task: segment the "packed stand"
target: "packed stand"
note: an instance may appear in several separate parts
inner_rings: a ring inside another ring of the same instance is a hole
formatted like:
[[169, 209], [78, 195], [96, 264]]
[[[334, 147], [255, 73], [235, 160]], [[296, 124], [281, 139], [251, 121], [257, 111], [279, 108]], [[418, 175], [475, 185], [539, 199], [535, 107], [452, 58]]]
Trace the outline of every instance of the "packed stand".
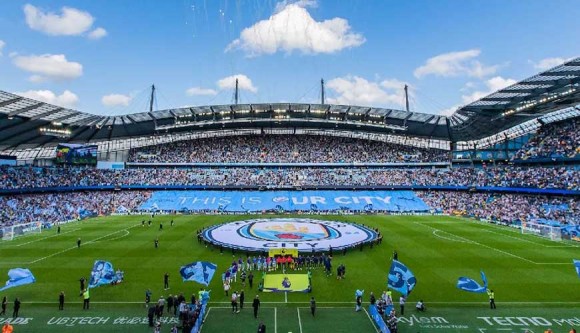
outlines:
[[540, 128], [536, 135], [525, 144], [515, 155], [515, 159], [553, 158], [557, 158], [561, 157], [568, 158], [572, 158], [580, 156], [580, 118], [571, 119], [565, 121], [546, 125]]
[[97, 215], [108, 215], [113, 213], [131, 211], [151, 196], [151, 192], [141, 191], [129, 191], [107, 192], [96, 191], [94, 192], [78, 192], [43, 194], [0, 196], [0, 226], [8, 226], [25, 223], [34, 222], [50, 223], [66, 221]]
[[420, 148], [376, 141], [338, 137], [297, 135], [267, 135], [263, 136], [246, 136], [207, 138], [190, 141], [181, 141], [161, 145], [138, 148], [130, 151], [129, 162], [186, 163], [353, 163], [359, 162], [374, 163], [417, 162], [444, 162], [449, 161], [449, 152], [442, 150]]
[[307, 185], [320, 186], [484, 186], [507, 187], [545, 188], [576, 190], [580, 189], [580, 170], [570, 167], [549, 168], [545, 167], [529, 167], [500, 166], [483, 168], [450, 168], [436, 169], [426, 168], [404, 169], [370, 168], [196, 168], [150, 168], [115, 170], [102, 170], [91, 168], [48, 168], [26, 167], [0, 167], [0, 189], [16, 189], [50, 187], [143, 185], [236, 186], [303, 186]]
[[[418, 196], [422, 198], [425, 203], [434, 209], [446, 214], [471, 216], [476, 218], [502, 222], [510, 224], [519, 221], [532, 221], [540, 219], [557, 221], [563, 224], [580, 224], [580, 203], [577, 198], [553, 197], [506, 194], [438, 191], [417, 192]], [[551, 209], [558, 206], [567, 208], [564, 209]]]

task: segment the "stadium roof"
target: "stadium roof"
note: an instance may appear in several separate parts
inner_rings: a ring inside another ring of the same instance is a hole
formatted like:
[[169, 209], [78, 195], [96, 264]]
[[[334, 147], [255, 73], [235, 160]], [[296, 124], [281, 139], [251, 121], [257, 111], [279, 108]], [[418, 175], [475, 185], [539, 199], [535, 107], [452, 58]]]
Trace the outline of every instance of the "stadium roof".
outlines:
[[267, 104], [222, 105], [179, 108], [114, 116], [94, 115], [57, 106], [0, 91], [0, 151], [53, 146], [61, 142], [78, 143], [100, 142], [118, 139], [150, 136], [160, 134], [243, 128], [312, 128], [401, 135], [454, 142], [476, 140], [487, 137], [527, 121], [557, 110], [580, 104], [580, 57], [566, 63], [505, 88], [459, 109], [450, 117], [416, 112], [359, 106], [281, 103]]

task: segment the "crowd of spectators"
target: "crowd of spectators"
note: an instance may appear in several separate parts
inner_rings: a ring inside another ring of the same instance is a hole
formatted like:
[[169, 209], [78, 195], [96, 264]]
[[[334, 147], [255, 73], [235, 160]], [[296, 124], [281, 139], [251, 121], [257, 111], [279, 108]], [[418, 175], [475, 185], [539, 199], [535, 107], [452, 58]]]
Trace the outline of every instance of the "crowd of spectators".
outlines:
[[31, 222], [51, 223], [61, 221], [66, 221], [78, 219], [83, 216], [102, 215], [108, 215], [118, 211], [132, 210], [137, 207], [149, 197], [151, 193], [144, 191], [97, 191], [93, 192], [77, 192], [42, 194], [0, 196], [0, 225], [7, 226]]
[[145, 185], [253, 186], [373, 186], [484, 186], [507, 187], [550, 188], [576, 190], [580, 189], [580, 170], [570, 167], [532, 167], [498, 166], [482, 168], [411, 168], [405, 169], [383, 168], [264, 168], [147, 168], [116, 170], [101, 170], [93, 168], [74, 168], [0, 167], [0, 189], [18, 189], [47, 187]]
[[[489, 193], [477, 193], [454, 191], [430, 191], [416, 193], [432, 208], [446, 214], [457, 215], [465, 215], [483, 219], [503, 222], [509, 224], [518, 221], [531, 221], [541, 219], [557, 221], [563, 224], [580, 224], [580, 201], [576, 198], [555, 197]], [[568, 209], [559, 209], [549, 208], [563, 205]]]
[[182, 141], [159, 145], [132, 149], [129, 155], [129, 162], [188, 163], [349, 163], [364, 162], [368, 163], [413, 162], [440, 162], [449, 161], [450, 156], [448, 151], [433, 149], [427, 149], [376, 141], [339, 137], [298, 135], [265, 135], [263, 136], [244, 136], [207, 138], [190, 141]]
[[515, 159], [553, 158], [572, 158], [580, 156], [580, 118], [571, 119], [561, 122], [549, 124], [541, 127], [534, 137], [529, 140], [515, 155]]

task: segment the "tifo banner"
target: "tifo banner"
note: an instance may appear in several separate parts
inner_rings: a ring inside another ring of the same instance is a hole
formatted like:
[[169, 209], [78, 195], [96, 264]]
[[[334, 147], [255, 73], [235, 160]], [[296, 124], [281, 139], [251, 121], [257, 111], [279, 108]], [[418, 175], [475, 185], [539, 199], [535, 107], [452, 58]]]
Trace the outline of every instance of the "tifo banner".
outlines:
[[417, 281], [413, 273], [404, 264], [397, 260], [393, 260], [389, 273], [388, 278], [388, 287], [389, 287], [399, 292], [405, 296], [408, 296], [415, 286]]
[[208, 262], [198, 261], [187, 265], [181, 266], [180, 273], [184, 281], [193, 281], [208, 286], [212, 279], [214, 275], [218, 265]]
[[266, 211], [270, 210], [283, 211], [320, 211], [339, 210], [380, 211], [403, 212], [428, 211], [429, 207], [411, 191], [157, 191], [144, 203], [139, 208], [143, 210], [199, 211], [208, 210], [213, 210], [233, 212], [246, 211]]
[[15, 268], [9, 270], [8, 275], [9, 279], [6, 283], [4, 287], [0, 288], [0, 292], [6, 289], [23, 285], [33, 283], [35, 282], [35, 278], [32, 273], [29, 269], [21, 268]]
[[304, 252], [319, 251], [326, 251], [331, 248], [337, 250], [355, 246], [376, 240], [378, 235], [375, 231], [362, 225], [337, 221], [320, 220], [301, 218], [274, 218], [270, 219], [256, 219], [237, 221], [211, 226], [203, 231], [203, 237], [214, 245], [250, 251], [263, 251], [273, 249], [291, 249]]
[[458, 288], [465, 291], [477, 293], [485, 293], [487, 290], [488, 285], [486, 277], [483, 271], [481, 271], [481, 277], [483, 282], [483, 286], [481, 285], [476, 281], [470, 278], [466, 277], [460, 277], [458, 280], [457, 284], [457, 288]]
[[580, 260], [573, 260], [576, 272], [580, 278]]
[[113, 268], [113, 265], [109, 262], [101, 260], [96, 260], [93, 266], [89, 283], [89, 288], [94, 288], [105, 284], [109, 284], [113, 283], [117, 281], [117, 276]]
[[390, 333], [390, 331], [387, 326], [382, 316], [381, 315], [378, 311], [376, 306], [372, 304], [370, 305], [369, 306], [369, 314], [374, 321], [378, 328], [381, 333]]

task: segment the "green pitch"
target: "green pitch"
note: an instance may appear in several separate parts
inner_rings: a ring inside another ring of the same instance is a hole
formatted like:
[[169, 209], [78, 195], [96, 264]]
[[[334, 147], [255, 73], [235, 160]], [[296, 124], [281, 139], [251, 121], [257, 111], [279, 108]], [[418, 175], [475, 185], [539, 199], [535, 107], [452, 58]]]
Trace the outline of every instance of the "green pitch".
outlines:
[[[291, 293], [260, 293], [262, 308], [258, 319], [266, 324], [269, 332], [374, 332], [375, 328], [366, 313], [354, 311], [354, 290], [365, 289], [365, 307], [371, 291], [378, 296], [386, 287], [386, 277], [393, 249], [397, 249], [400, 260], [412, 270], [419, 281], [408, 301], [406, 310], [399, 323], [399, 332], [524, 332], [525, 328], [535, 333], [550, 327], [556, 332], [566, 332], [572, 327], [580, 328], [580, 281], [573, 268], [572, 259], [580, 259], [580, 243], [555, 242], [530, 235], [521, 235], [517, 230], [453, 217], [423, 216], [322, 216], [314, 218], [358, 222], [380, 230], [384, 237], [383, 245], [348, 252], [344, 257], [342, 253], [335, 253], [333, 267], [343, 263], [346, 267], [346, 280], [337, 280], [335, 275], [327, 278], [321, 269], [313, 270], [313, 294]], [[36, 275], [37, 283], [5, 290], [0, 295], [9, 297], [7, 316], [0, 315], [0, 324], [11, 317], [13, 299], [18, 296], [23, 302], [19, 319], [14, 322], [16, 332], [152, 332], [145, 323], [144, 291], [149, 287], [153, 293], [152, 301], [163, 295], [182, 293], [188, 298], [201, 286], [192, 282], [182, 282], [178, 271], [180, 266], [198, 260], [206, 260], [218, 264], [218, 271], [210, 285], [211, 293], [210, 308], [202, 332], [256, 332], [258, 323], [251, 314], [251, 300], [257, 292], [257, 280], [253, 289], [245, 286], [247, 304], [240, 314], [232, 314], [228, 308], [229, 300], [223, 292], [220, 275], [241, 253], [224, 252], [198, 243], [195, 236], [196, 230], [212, 224], [245, 219], [247, 216], [156, 216], [151, 227], [141, 227], [142, 216], [110, 216], [64, 225], [59, 236], [54, 229], [0, 243], [0, 281], [5, 281], [9, 268], [27, 267]], [[97, 259], [107, 260], [125, 272], [125, 282], [116, 286], [103, 286], [91, 290], [91, 309], [83, 312], [79, 289], [79, 277], [89, 277], [93, 262]], [[496, 293], [497, 310], [489, 310], [486, 295], [462, 292], [454, 286], [459, 276], [478, 278], [481, 268], [486, 272], [490, 286]], [[59, 291], [66, 293], [65, 311], [56, 310]], [[414, 304], [419, 299], [426, 301], [427, 313], [415, 313]], [[313, 319], [308, 308], [311, 295], [316, 298], [318, 309]], [[170, 290], [163, 290], [163, 275], [167, 271], [170, 275]], [[162, 332], [168, 332], [174, 319], [166, 318]], [[82, 239], [81, 249], [75, 247], [78, 236]], [[242, 290], [240, 279], [232, 289]], [[154, 248], [154, 238], [159, 238], [159, 248]], [[159, 231], [159, 221], [164, 223], [164, 230]], [[168, 224], [172, 218], [176, 221], [173, 227]]]

